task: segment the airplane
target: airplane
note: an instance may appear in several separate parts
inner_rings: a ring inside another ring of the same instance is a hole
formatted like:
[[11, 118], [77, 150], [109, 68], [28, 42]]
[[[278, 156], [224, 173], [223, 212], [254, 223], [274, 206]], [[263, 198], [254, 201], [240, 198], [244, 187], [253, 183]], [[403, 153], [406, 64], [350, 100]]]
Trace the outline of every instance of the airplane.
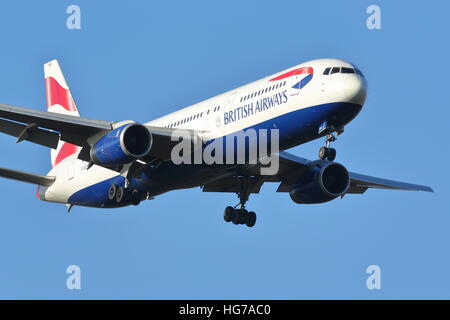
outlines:
[[[292, 67], [143, 124], [129, 120], [118, 122], [81, 118], [57, 59], [44, 64], [47, 111], [0, 104], [0, 131], [17, 138], [16, 142], [28, 141], [51, 149], [51, 170], [45, 175], [0, 168], [0, 176], [38, 185], [36, 196], [41, 200], [65, 204], [69, 211], [74, 206], [101, 208], [113, 208], [135, 205], [170, 191], [198, 187], [204, 192], [225, 192], [238, 194], [239, 204], [225, 208], [223, 217], [226, 222], [253, 227], [256, 222], [256, 213], [245, 208], [251, 194], [258, 193], [265, 182], [279, 183], [278, 192], [288, 193], [292, 201], [299, 204], [324, 203], [348, 194], [362, 194], [371, 188], [433, 192], [431, 187], [379, 178], [348, 171], [342, 164], [335, 162], [336, 150], [331, 145], [363, 108], [367, 94], [367, 79], [355, 65], [340, 59], [316, 59]], [[260, 158], [251, 162], [249, 157], [242, 163], [175, 163], [172, 158], [174, 149], [179, 142], [172, 135], [181, 130], [187, 143], [198, 147], [194, 150], [204, 150], [213, 142], [231, 136], [236, 132], [254, 130], [260, 135], [269, 130], [277, 130], [278, 150], [266, 155], [279, 164], [277, 170], [270, 174], [262, 174], [262, 169], [268, 165]], [[293, 155], [284, 150], [324, 137], [325, 145], [320, 148], [318, 159], [310, 160]]]

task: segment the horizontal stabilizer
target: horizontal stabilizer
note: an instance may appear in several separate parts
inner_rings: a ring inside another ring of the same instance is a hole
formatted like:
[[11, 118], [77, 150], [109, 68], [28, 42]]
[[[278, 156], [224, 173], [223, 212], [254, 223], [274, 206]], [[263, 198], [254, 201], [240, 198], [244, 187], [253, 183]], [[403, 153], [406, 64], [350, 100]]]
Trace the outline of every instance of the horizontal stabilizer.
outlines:
[[20, 181], [45, 186], [49, 186], [53, 184], [56, 178], [52, 176], [48, 176], [29, 173], [9, 169], [1, 168], [0, 169], [0, 177], [17, 180]]

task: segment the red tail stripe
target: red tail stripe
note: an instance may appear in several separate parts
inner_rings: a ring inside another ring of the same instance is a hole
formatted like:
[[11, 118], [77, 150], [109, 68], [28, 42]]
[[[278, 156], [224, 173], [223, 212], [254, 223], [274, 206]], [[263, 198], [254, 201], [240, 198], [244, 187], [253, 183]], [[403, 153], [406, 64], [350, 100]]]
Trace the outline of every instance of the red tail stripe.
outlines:
[[73, 154], [77, 152], [78, 148], [77, 146], [69, 143], [64, 142], [62, 146], [58, 153], [57, 157], [56, 157], [54, 165], [56, 165], [63, 160]]
[[69, 90], [64, 88], [52, 77], [45, 78], [46, 83], [46, 87], [47, 107], [49, 107], [56, 104], [60, 105], [69, 111], [77, 111], [75, 103], [71, 95]]

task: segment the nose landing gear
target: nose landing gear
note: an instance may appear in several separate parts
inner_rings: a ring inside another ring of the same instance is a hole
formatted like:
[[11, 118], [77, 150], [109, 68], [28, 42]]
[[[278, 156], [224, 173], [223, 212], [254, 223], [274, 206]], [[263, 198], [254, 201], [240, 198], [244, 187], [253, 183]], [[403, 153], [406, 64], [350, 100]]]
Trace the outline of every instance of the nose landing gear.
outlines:
[[336, 149], [330, 147], [332, 142], [336, 141], [336, 136], [332, 133], [326, 135], [326, 145], [320, 148], [319, 153], [319, 158], [322, 160], [328, 159], [326, 160], [333, 161], [336, 157]]

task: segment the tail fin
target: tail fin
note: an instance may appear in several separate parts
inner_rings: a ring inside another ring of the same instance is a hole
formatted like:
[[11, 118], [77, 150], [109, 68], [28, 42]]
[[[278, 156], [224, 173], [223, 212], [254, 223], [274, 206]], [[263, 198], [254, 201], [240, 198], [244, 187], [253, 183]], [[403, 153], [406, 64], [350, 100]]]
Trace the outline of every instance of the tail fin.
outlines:
[[[44, 64], [45, 83], [46, 87], [47, 109], [48, 112], [58, 113], [75, 116], [80, 116], [74, 100], [65, 79], [59, 64], [56, 59]], [[58, 145], [56, 150], [52, 149], [51, 152], [51, 161], [53, 167], [66, 158], [79, 151], [79, 147], [63, 141], [59, 141]]]

